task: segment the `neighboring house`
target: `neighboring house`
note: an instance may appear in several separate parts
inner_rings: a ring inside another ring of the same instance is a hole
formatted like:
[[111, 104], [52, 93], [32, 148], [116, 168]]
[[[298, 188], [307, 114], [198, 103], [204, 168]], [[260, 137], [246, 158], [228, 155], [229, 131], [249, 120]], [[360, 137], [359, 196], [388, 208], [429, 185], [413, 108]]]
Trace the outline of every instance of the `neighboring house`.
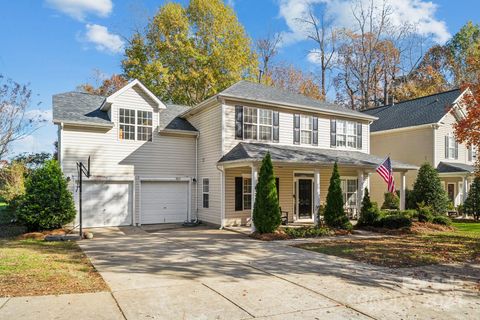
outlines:
[[[436, 168], [439, 173], [443, 185], [452, 203], [457, 206], [464, 202], [473, 176], [476, 154], [475, 150], [457, 142], [455, 138], [453, 125], [459, 118], [464, 117], [466, 111], [462, 103], [463, 92], [459, 89], [449, 91], [364, 111], [364, 113], [379, 118], [371, 126], [371, 153], [381, 156], [390, 154], [393, 158], [420, 166], [426, 161]], [[372, 199], [382, 205], [385, 190], [380, 179], [374, 177], [371, 182]], [[407, 187], [412, 189], [418, 171], [410, 171], [407, 175], [408, 180]], [[401, 178], [396, 174], [397, 181]]]
[[[357, 211], [370, 175], [383, 159], [370, 155], [370, 125], [376, 117], [263, 85], [242, 81], [192, 108], [162, 103], [136, 79], [108, 98], [81, 93], [66, 93], [53, 96], [53, 118], [59, 129], [59, 156], [64, 173], [72, 179], [72, 189], [78, 199], [76, 162], [91, 159], [91, 179], [85, 179], [83, 209], [84, 221], [87, 226], [145, 224], [179, 222], [196, 219], [221, 226], [250, 224], [260, 163], [268, 150], [271, 154], [277, 179], [280, 206], [290, 221], [312, 221], [319, 205], [325, 201], [333, 165], [336, 160], [339, 165], [346, 207], [353, 212]], [[403, 174], [418, 167], [393, 161], [394, 170]]]

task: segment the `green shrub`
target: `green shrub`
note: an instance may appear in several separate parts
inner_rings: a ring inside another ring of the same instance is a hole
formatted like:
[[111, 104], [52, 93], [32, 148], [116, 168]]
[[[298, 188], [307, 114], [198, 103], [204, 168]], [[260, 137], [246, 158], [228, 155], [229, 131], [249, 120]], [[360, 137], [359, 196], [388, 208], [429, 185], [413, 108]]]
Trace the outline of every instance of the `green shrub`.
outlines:
[[331, 178], [326, 200], [325, 212], [324, 214], [325, 222], [328, 227], [349, 230], [353, 228], [344, 210], [343, 193], [341, 187], [341, 182], [337, 163], [335, 162]]
[[466, 214], [473, 215], [476, 221], [480, 218], [480, 177], [476, 177], [473, 182], [471, 186], [466, 200], [464, 204], [463, 209]]
[[270, 154], [268, 151], [267, 153], [262, 161], [262, 165], [260, 169], [258, 181], [256, 188], [256, 194], [253, 215], [253, 219], [256, 230], [260, 233], [270, 233], [276, 230], [281, 225], [281, 217], [276, 186], [276, 181]]
[[291, 227], [284, 227], [283, 230], [290, 238], [309, 238], [316, 237], [327, 236], [331, 234], [331, 232], [328, 228], [316, 227], [301, 227], [297, 228]]
[[389, 229], [393, 229], [406, 228], [411, 227], [412, 223], [412, 220], [402, 215], [398, 214], [393, 214], [395, 215], [387, 215], [383, 217], [378, 221], [377, 226]]
[[368, 188], [366, 188], [365, 191], [364, 197], [363, 197], [361, 210], [357, 224], [359, 226], [373, 226], [375, 223], [380, 217], [380, 212], [376, 203], [372, 203], [369, 194]]
[[398, 214], [402, 215], [410, 219], [418, 218], [418, 212], [415, 210], [400, 210], [402, 211], [398, 211]]
[[419, 170], [417, 178], [414, 184], [413, 193], [412, 197], [414, 198], [416, 204], [423, 203], [432, 208], [433, 213], [442, 214], [446, 212], [448, 207], [449, 201], [448, 196], [442, 185], [437, 171], [428, 163], [424, 163]]
[[432, 223], [441, 225], [450, 226], [452, 223], [451, 219], [449, 217], [442, 215], [436, 215], [438, 216], [434, 216], [432, 220]]
[[17, 216], [20, 222], [22, 223], [31, 231], [59, 228], [75, 219], [76, 212], [72, 195], [67, 188], [67, 181], [61, 171], [59, 164], [55, 160], [45, 161], [44, 166], [32, 171], [26, 181], [26, 191], [25, 195], [22, 199], [17, 211]]
[[25, 194], [25, 178], [27, 170], [24, 164], [20, 162], [13, 162], [13, 163], [1, 169], [0, 170], [0, 197], [9, 205], [16, 208], [16, 204], [11, 202], [17, 202], [19, 198]]
[[414, 194], [412, 190], [406, 189], [405, 192], [405, 209], [409, 210], [413, 210], [417, 209], [416, 199], [414, 198]]
[[394, 193], [393, 193], [388, 192], [384, 194], [384, 201], [381, 207], [381, 209], [397, 209], [397, 211], [400, 207], [400, 200], [398, 196]]
[[419, 204], [418, 215], [418, 221], [421, 222], [432, 222], [434, 215], [431, 207], [426, 205], [423, 202]]

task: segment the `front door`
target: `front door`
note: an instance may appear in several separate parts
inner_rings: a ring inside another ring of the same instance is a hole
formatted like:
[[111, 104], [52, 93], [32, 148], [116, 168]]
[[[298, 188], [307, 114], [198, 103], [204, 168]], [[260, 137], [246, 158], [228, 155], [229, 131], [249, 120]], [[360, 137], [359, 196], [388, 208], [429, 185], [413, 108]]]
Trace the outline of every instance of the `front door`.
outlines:
[[455, 184], [448, 184], [447, 189], [448, 196], [451, 202], [454, 203], [455, 201]]
[[312, 184], [312, 179], [298, 179], [298, 219], [312, 219], [312, 202], [313, 198], [312, 193], [313, 189]]

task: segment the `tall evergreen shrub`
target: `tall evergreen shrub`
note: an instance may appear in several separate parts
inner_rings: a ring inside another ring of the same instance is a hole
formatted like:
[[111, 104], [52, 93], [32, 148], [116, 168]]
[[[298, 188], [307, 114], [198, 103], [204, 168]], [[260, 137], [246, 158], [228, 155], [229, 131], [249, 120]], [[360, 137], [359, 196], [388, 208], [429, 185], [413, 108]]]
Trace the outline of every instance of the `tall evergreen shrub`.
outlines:
[[345, 212], [344, 208], [343, 193], [341, 187], [341, 182], [337, 163], [335, 162], [331, 178], [327, 196], [325, 209], [324, 216], [326, 225], [333, 228], [344, 229], [351, 229], [352, 226]]
[[448, 208], [449, 202], [448, 196], [441, 184], [440, 178], [437, 171], [429, 163], [425, 163], [420, 167], [412, 192], [412, 196], [418, 208], [418, 204], [422, 203], [426, 206], [430, 206], [433, 210], [435, 214], [442, 214], [446, 212]]

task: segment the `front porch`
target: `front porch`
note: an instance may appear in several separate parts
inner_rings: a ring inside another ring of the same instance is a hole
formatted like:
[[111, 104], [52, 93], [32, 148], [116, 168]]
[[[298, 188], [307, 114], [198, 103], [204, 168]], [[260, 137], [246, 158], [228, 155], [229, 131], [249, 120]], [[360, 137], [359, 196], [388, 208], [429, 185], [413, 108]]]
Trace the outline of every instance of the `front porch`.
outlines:
[[456, 207], [463, 204], [467, 198], [470, 186], [473, 182], [474, 176], [474, 167], [470, 165], [460, 163], [456, 163], [440, 162], [437, 168], [442, 185], [444, 189], [447, 193], [448, 197], [452, 204]]
[[[222, 222], [223, 226], [240, 226], [251, 225], [255, 194], [255, 188], [262, 159], [268, 150], [271, 155], [277, 183], [277, 191], [282, 214], [289, 223], [314, 223], [317, 217], [318, 208], [325, 204], [334, 162], [338, 162], [344, 198], [345, 208], [351, 219], [357, 217], [360, 210], [365, 188], [369, 187], [370, 175], [375, 172], [375, 168], [381, 163], [382, 159], [355, 151], [326, 150], [302, 147], [278, 146], [240, 143], [219, 162], [223, 170], [225, 195]], [[399, 171], [402, 177], [399, 182], [401, 193], [401, 207], [405, 206], [405, 171], [417, 168], [403, 164], [394, 163], [394, 170]]]

